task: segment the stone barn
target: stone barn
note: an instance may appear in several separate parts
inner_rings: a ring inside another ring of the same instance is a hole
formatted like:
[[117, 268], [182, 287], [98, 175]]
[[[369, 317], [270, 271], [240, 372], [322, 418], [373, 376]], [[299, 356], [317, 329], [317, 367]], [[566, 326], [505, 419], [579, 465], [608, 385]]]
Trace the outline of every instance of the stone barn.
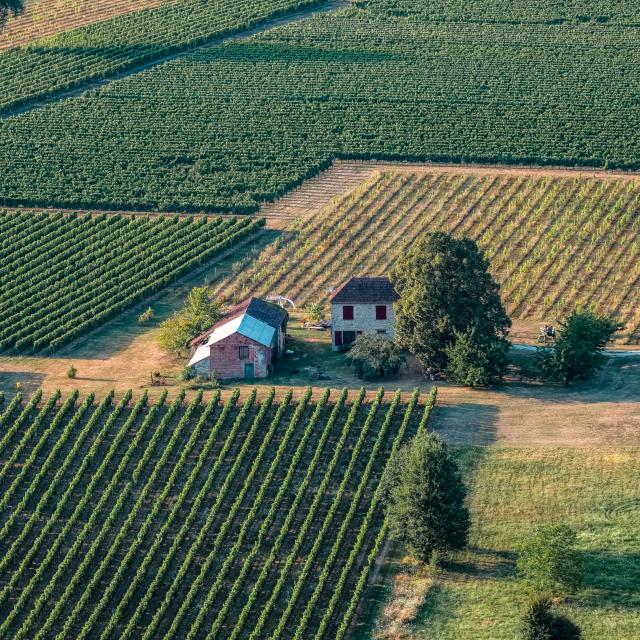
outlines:
[[197, 374], [207, 378], [214, 377], [219, 380], [243, 378], [247, 379], [267, 377], [271, 371], [274, 360], [284, 351], [286, 335], [287, 311], [277, 306], [252, 297], [232, 310], [209, 330], [194, 340], [191, 345], [195, 350], [188, 365]]
[[391, 340], [395, 338], [395, 319], [393, 304], [400, 298], [389, 279], [385, 277], [352, 277], [335, 290], [331, 294], [333, 350], [347, 349], [355, 340], [357, 336], [366, 333], [377, 333]]

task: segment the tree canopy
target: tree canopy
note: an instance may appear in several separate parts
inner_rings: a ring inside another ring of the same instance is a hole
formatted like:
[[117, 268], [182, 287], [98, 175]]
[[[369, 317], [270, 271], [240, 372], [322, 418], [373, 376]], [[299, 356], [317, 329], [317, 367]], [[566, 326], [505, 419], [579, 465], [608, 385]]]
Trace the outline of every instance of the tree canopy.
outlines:
[[606, 359], [603, 353], [604, 347], [612, 338], [619, 326], [615, 320], [589, 311], [574, 311], [565, 320], [560, 322], [561, 331], [554, 347], [539, 348], [536, 357], [536, 363], [541, 379], [569, 384], [574, 381], [586, 381], [591, 379], [602, 367]]
[[470, 523], [470, 514], [465, 504], [466, 492], [457, 464], [443, 439], [438, 434], [421, 433], [401, 449], [391, 461], [387, 478], [387, 513], [391, 533], [406, 544], [413, 555], [421, 562], [428, 562], [434, 551], [448, 551], [463, 548], [467, 542]]
[[391, 279], [400, 297], [396, 305], [396, 339], [399, 345], [416, 355], [423, 367], [431, 366], [444, 369], [448, 363], [447, 348], [455, 344], [458, 336], [473, 328], [478, 336], [484, 336], [490, 340], [505, 340], [506, 333], [511, 324], [500, 298], [499, 286], [488, 271], [488, 263], [474, 241], [467, 238], [458, 239], [443, 232], [423, 234], [397, 263], [391, 273]]
[[0, 34], [3, 30], [7, 20], [10, 15], [18, 15], [24, 11], [24, 0], [0, 0]]
[[206, 287], [195, 287], [188, 295], [183, 308], [162, 323], [159, 337], [160, 343], [167, 351], [180, 355], [186, 348], [189, 341], [208, 329], [220, 319], [222, 315], [219, 303], [212, 298], [210, 290]]
[[540, 592], [546, 592], [556, 594], [577, 589], [582, 583], [582, 565], [581, 558], [575, 548], [577, 537], [575, 532], [569, 527], [565, 525], [549, 525], [538, 528], [528, 540], [521, 547], [517, 562], [518, 573], [531, 587]]

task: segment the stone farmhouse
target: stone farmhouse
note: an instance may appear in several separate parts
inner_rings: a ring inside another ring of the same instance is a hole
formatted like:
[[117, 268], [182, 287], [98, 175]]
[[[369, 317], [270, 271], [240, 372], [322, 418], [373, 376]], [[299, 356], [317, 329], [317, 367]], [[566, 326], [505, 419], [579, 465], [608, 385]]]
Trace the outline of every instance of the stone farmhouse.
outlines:
[[195, 349], [188, 366], [196, 373], [208, 379], [214, 377], [219, 380], [243, 378], [263, 378], [269, 375], [275, 358], [284, 352], [288, 315], [285, 309], [252, 297], [235, 307], [218, 322], [206, 332], [192, 341], [191, 346]]
[[385, 277], [352, 277], [335, 290], [331, 295], [332, 319], [332, 342], [334, 351], [346, 348], [355, 341], [356, 337], [364, 333], [378, 333], [393, 340], [395, 336], [395, 319], [393, 305], [399, 298], [390, 280]]

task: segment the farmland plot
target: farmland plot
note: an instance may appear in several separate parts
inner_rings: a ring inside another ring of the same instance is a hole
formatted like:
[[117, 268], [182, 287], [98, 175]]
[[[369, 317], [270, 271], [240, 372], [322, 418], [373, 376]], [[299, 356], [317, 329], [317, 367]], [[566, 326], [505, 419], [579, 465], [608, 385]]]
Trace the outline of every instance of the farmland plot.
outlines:
[[[636, 640], [640, 626], [640, 599], [638, 595], [640, 524], [640, 494], [637, 479], [640, 469], [640, 450], [637, 446], [624, 448], [605, 446], [596, 448], [570, 448], [566, 447], [461, 449], [460, 458], [467, 471], [465, 480], [469, 484], [472, 525], [469, 550], [456, 554], [431, 584], [421, 605], [419, 618], [414, 624], [405, 624], [399, 636], [388, 633], [390, 620], [382, 618], [377, 632], [354, 636], [359, 640], [389, 640], [400, 637], [404, 640], [512, 640], [519, 637], [520, 620], [529, 596], [514, 572], [517, 547], [530, 537], [532, 529], [539, 525], [565, 523], [577, 531], [577, 545], [584, 562], [585, 586], [555, 606], [581, 627], [583, 640]], [[393, 612], [393, 598], [388, 609]]]
[[[10, 49], [0, 55], [0, 112], [97, 78], [102, 78], [144, 62], [156, 59], [189, 46], [246, 29], [286, 11], [321, 4], [320, 0], [224, 0], [213, 3], [199, 0], [174, 0], [157, 8], [129, 13], [30, 43], [28, 47]], [[56, 9], [49, 7], [54, 21]]]
[[[0, 121], [1, 201], [8, 205], [26, 203], [49, 206], [152, 210], [255, 212], [263, 201], [277, 198], [338, 158], [584, 166], [640, 168], [640, 109], [635, 98], [640, 92], [640, 4], [626, 0], [622, 2], [490, 2], [488, 18], [483, 20], [481, 3], [411, 0], [359, 0], [345, 10], [268, 31], [250, 39], [202, 49], [79, 97]], [[66, 53], [56, 62], [67, 78]], [[7, 88], [8, 101], [21, 92]], [[508, 3], [507, 20], [497, 19]], [[24, 74], [13, 74], [20, 85]], [[34, 83], [25, 80], [27, 93]], [[44, 60], [58, 59], [48, 52]]]
[[278, 398], [273, 389], [259, 401], [254, 390], [241, 397], [236, 390], [223, 402], [218, 391], [207, 401], [200, 394], [187, 402], [183, 392], [171, 401], [164, 392], [150, 407], [145, 396], [102, 399], [55, 396], [13, 401], [0, 416], [4, 425], [0, 448], [0, 484], [2, 488], [0, 538], [6, 551], [0, 561], [0, 638], [91, 638], [343, 638], [353, 618], [387, 531], [381, 506], [380, 481], [390, 454], [408, 437], [425, 426], [435, 395], [423, 401], [416, 392], [404, 402], [399, 393], [386, 397], [382, 389], [369, 399], [365, 393], [325, 392], [313, 398], [310, 388], [294, 398], [291, 389]]
[[9, 21], [0, 39], [0, 49], [23, 46], [41, 38], [123, 14], [143, 9], [154, 8], [168, 2], [173, 2], [181, 0], [27, 0], [24, 14]]
[[501, 173], [486, 175], [439, 173], [437, 169], [413, 172], [409, 169], [381, 172], [312, 218], [299, 218], [275, 243], [237, 263], [229, 280], [216, 289], [221, 298], [235, 299], [250, 292], [261, 295], [269, 293], [285, 295], [303, 306], [315, 301], [326, 302], [328, 287], [337, 285], [351, 275], [385, 274], [420, 233], [441, 230], [476, 239], [490, 262], [493, 273], [501, 285], [506, 308], [513, 318], [538, 320], [564, 313], [578, 305], [615, 315], [626, 327], [621, 336], [624, 342], [637, 343], [640, 338], [640, 312], [638, 290], [640, 279], [640, 181], [633, 179], [575, 178]]
[[132, 306], [227, 249], [262, 226], [264, 220], [161, 217], [151, 218], [55, 214], [15, 212], [0, 212], [0, 257], [0, 350], [30, 351], [55, 350]]

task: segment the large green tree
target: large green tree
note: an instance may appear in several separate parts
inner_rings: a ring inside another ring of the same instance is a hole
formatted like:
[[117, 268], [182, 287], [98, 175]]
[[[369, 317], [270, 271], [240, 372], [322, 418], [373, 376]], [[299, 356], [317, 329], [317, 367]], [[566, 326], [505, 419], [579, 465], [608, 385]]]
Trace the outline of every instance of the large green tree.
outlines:
[[547, 380], [568, 384], [574, 381], [588, 381], [602, 368], [606, 358], [602, 352], [620, 326], [614, 319], [588, 311], [574, 311], [565, 320], [560, 322], [561, 331], [554, 347], [537, 349], [536, 362], [540, 378]]
[[17, 15], [23, 12], [24, 8], [24, 0], [0, 0], [0, 34], [3, 30], [9, 15]]
[[489, 341], [504, 340], [511, 322], [501, 302], [499, 286], [488, 271], [489, 264], [473, 240], [466, 238], [459, 239], [442, 232], [423, 234], [402, 257], [391, 272], [391, 279], [400, 297], [396, 305], [396, 339], [399, 345], [416, 355], [423, 367], [445, 368], [448, 362], [447, 349], [456, 343], [457, 336], [473, 329], [477, 338], [486, 337]]
[[386, 480], [387, 514], [392, 534], [406, 544], [410, 552], [421, 562], [428, 562], [434, 551], [448, 551], [463, 548], [467, 542], [470, 524], [470, 514], [465, 504], [466, 492], [457, 464], [443, 439], [438, 434], [424, 433], [418, 435], [408, 444], [401, 448], [391, 462]]

